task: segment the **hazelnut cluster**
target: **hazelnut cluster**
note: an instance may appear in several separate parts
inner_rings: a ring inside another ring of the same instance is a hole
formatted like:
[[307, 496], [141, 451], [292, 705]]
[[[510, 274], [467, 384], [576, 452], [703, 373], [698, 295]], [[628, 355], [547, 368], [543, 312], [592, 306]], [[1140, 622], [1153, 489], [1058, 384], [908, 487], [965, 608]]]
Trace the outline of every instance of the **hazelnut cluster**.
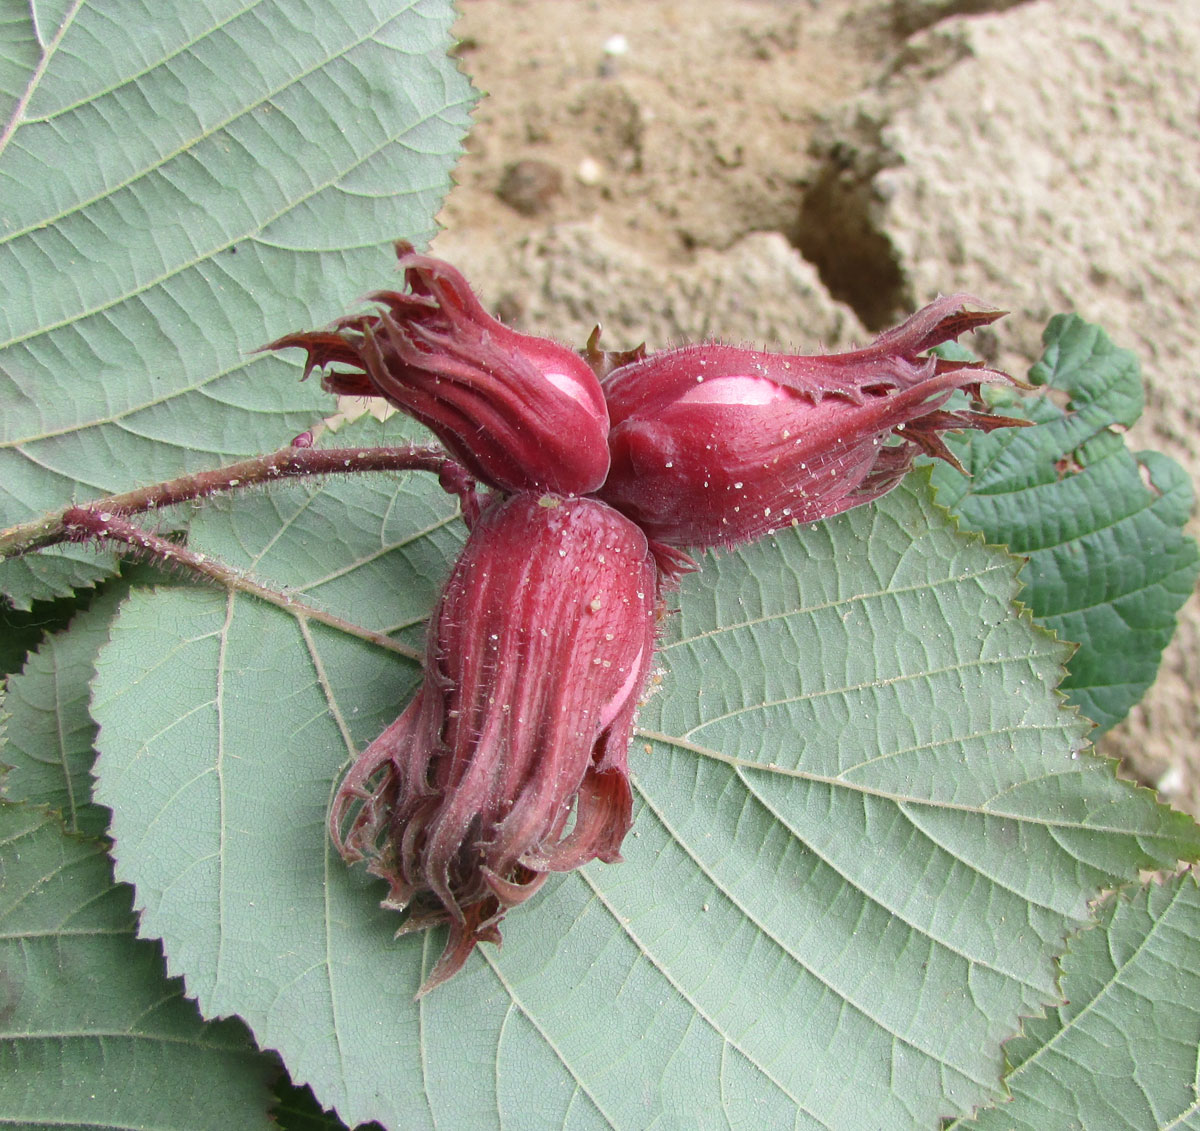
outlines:
[[[636, 709], [650, 676], [662, 591], [693, 565], [687, 549], [734, 545], [871, 501], [896, 486], [920, 451], [955, 462], [940, 436], [950, 429], [987, 429], [1023, 423], [981, 410], [980, 383], [1013, 380], [1001, 372], [929, 355], [928, 350], [1002, 316], [966, 295], [943, 296], [861, 350], [824, 356], [792, 356], [706, 343], [652, 353], [604, 354], [591, 342], [583, 355], [555, 342], [515, 332], [489, 316], [459, 271], [402, 243], [397, 246], [407, 289], [373, 294], [374, 311], [344, 317], [325, 330], [287, 335], [267, 348], [303, 347], [331, 393], [384, 397], [433, 431], [468, 473], [488, 490], [430, 621], [424, 682], [399, 718], [362, 752], [338, 789], [329, 821], [333, 840], [347, 861], [362, 860], [391, 886], [385, 905], [407, 911], [402, 931], [447, 923], [448, 941], [421, 993], [453, 976], [479, 941], [500, 942], [499, 923], [509, 909], [529, 898], [551, 872], [568, 871], [594, 859], [615, 863], [633, 816], [627, 757]], [[972, 394], [976, 408], [950, 410], [946, 402], [958, 388]]]

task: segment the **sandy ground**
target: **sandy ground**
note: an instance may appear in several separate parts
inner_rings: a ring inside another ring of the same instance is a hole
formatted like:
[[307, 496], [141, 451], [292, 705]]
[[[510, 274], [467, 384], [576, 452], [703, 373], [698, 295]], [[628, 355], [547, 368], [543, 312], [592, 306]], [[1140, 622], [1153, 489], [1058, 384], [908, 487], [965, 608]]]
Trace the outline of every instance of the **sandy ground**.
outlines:
[[[1038, 355], [1041, 326], [1055, 311], [1076, 310], [1141, 355], [1148, 384], [1148, 414], [1133, 436], [1136, 446], [1163, 448], [1199, 478], [1200, 390], [1194, 376], [1200, 333], [1200, 88], [1200, 5], [1186, 0], [461, 0], [459, 56], [485, 93], [433, 250], [459, 264], [506, 322], [578, 344], [598, 321], [609, 349], [709, 337], [808, 351], [860, 342], [939, 292], [967, 289], [1014, 312], [984, 342], [985, 353], [1020, 373]], [[1200, 603], [1193, 596], [1157, 683], [1142, 706], [1101, 744], [1173, 803], [1200, 815], [1200, 709]]]

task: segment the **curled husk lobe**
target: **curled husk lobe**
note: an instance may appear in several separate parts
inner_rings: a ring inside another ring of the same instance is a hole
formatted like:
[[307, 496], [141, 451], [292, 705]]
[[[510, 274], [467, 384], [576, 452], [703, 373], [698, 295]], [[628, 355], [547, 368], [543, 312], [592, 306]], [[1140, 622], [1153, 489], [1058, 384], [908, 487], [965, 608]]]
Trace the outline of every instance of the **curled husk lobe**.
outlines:
[[424, 680], [406, 711], [361, 754], [341, 785], [330, 816], [333, 839], [347, 860], [368, 859], [370, 870], [391, 884], [387, 905], [410, 910], [404, 930], [448, 923], [449, 940], [421, 993], [456, 973], [478, 941], [500, 942], [498, 925], [505, 912], [531, 896], [551, 872], [571, 870], [594, 858], [614, 863], [631, 821], [632, 796], [627, 774], [627, 752], [636, 708], [651, 669], [656, 617], [655, 569], [645, 537], [632, 522], [596, 500], [524, 493], [485, 507], [442, 593], [430, 626]]
[[541, 490], [580, 495], [596, 489], [608, 471], [607, 410], [599, 382], [588, 363], [574, 351], [551, 340], [518, 333], [489, 316], [459, 270], [437, 258], [418, 254], [403, 241], [396, 246], [408, 290], [376, 292], [368, 297], [377, 304], [377, 312], [343, 317], [326, 330], [289, 334], [265, 349], [305, 348], [308, 352], [305, 376], [314, 368], [326, 369], [323, 386], [337, 395], [381, 396], [428, 427], [478, 480], [506, 491]]
[[919, 451], [955, 462], [940, 435], [950, 429], [998, 427], [1027, 423], [970, 409], [949, 411], [943, 406], [957, 388], [979, 396], [982, 381], [1013, 382], [1009, 375], [974, 364], [922, 355], [925, 350], [1001, 317], [1000, 311], [966, 309], [980, 303], [965, 294], [939, 298], [863, 349], [835, 355], [791, 356], [710, 343], [659, 352], [614, 370], [603, 382], [611, 421], [611, 470], [598, 495], [635, 520], [654, 542], [671, 546], [726, 546], [758, 537], [790, 524], [826, 518], [881, 496], [898, 483]]

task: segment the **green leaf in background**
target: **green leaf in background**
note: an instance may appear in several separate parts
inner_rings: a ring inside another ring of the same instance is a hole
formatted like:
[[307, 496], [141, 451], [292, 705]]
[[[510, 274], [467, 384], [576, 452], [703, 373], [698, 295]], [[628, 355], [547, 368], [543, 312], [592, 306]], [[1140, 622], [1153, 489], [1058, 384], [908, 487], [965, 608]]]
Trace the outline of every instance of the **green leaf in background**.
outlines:
[[93, 591], [84, 590], [78, 598], [36, 602], [29, 609], [18, 610], [0, 599], [0, 676], [7, 676], [20, 671], [30, 652], [36, 649], [49, 633], [65, 628], [75, 614], [86, 605]]
[[1062, 961], [1062, 990], [1068, 1004], [1026, 1022], [1023, 1034], [1005, 1045], [1013, 1101], [982, 1112], [975, 1121], [955, 1124], [964, 1131], [1072, 1131], [1079, 1128], [1130, 1131], [1148, 1128], [1200, 1128], [1200, 1075], [1200, 967], [1195, 959], [1200, 946], [1200, 892], [1193, 874], [1145, 885], [1132, 896], [1112, 896], [1101, 910], [1099, 925], [1079, 933]]
[[[54, 599], [69, 599], [72, 595], [90, 588], [117, 571], [119, 564], [117, 555], [106, 550], [85, 549], [75, 546], [64, 546], [21, 557], [0, 561], [0, 599], [7, 598], [7, 603], [19, 611], [31, 610], [35, 602], [42, 604]], [[6, 506], [5, 488], [0, 486], [0, 511]], [[6, 464], [3, 440], [0, 440], [0, 467]], [[7, 513], [3, 521], [7, 525], [14, 516]]]
[[939, 461], [933, 472], [940, 502], [950, 507], [966, 526], [1028, 558], [1021, 598], [1041, 624], [1078, 645], [1062, 690], [1102, 732], [1122, 720], [1154, 681], [1164, 648], [1174, 632], [1177, 612], [1193, 591], [1200, 571], [1200, 558], [1195, 541], [1181, 533], [1192, 509], [1193, 491], [1185, 471], [1157, 452], [1130, 453], [1117, 429], [1131, 426], [1142, 414], [1142, 384], [1136, 355], [1115, 347], [1101, 329], [1073, 315], [1053, 317], [1044, 334], [1046, 352], [1030, 373], [1031, 381], [1068, 396], [1070, 412], [1062, 410], [1050, 395], [1002, 407], [1004, 411], [1025, 412], [1037, 426], [948, 439], [970, 476], [969, 480]]
[[95, 727], [88, 710], [96, 654], [108, 638], [109, 623], [128, 587], [118, 583], [72, 619], [69, 627], [48, 637], [28, 659], [23, 671], [8, 680], [3, 704], [9, 714], [6, 741], [0, 748], [0, 766], [9, 767], [3, 781], [4, 798], [48, 806], [60, 814], [67, 830], [97, 836], [106, 832], [108, 812], [91, 802], [91, 775]]
[[66, 835], [57, 821], [40, 809], [0, 804], [0, 1124], [35, 1131], [65, 1128], [154, 1128], [160, 1131], [269, 1131], [271, 1061], [254, 1050], [240, 1023], [205, 1024], [179, 987], [164, 980], [159, 946], [135, 938], [129, 888], [111, 883], [109, 860], [99, 842]]
[[[271, 1112], [281, 1131], [345, 1131], [345, 1126], [333, 1113], [323, 1110], [308, 1087], [299, 1088], [289, 1082], [285, 1077], [281, 1077], [275, 1089], [278, 1100]], [[354, 1131], [379, 1131], [379, 1124], [360, 1124]]]
[[[829, 1131], [924, 1126], [1000, 1095], [1000, 1045], [1026, 1016], [1058, 1000], [1053, 959], [1101, 887], [1200, 853], [1198, 829], [1081, 752], [1085, 728], [1054, 691], [1067, 649], [1013, 610], [1016, 561], [962, 533], [920, 483], [819, 526], [795, 530], [710, 564], [686, 581], [665, 631], [663, 685], [645, 707], [631, 759], [639, 804], [621, 866], [594, 865], [549, 882], [533, 902], [505, 920], [503, 950], [483, 946], [459, 976], [417, 1004], [412, 996], [441, 948], [437, 933], [392, 938], [397, 918], [377, 907], [384, 889], [333, 855], [324, 825], [334, 785], [349, 756], [397, 714], [417, 681], [416, 664], [379, 647], [239, 596], [192, 590], [136, 594], [124, 605], [99, 660], [92, 710], [100, 725], [97, 799], [112, 807], [118, 876], [135, 884], [144, 931], [164, 939], [169, 962], [210, 1017], [235, 1013], [349, 1124], [375, 1118], [387, 1128], [602, 1128], [782, 1126]], [[210, 508], [192, 526], [193, 545], [328, 610], [416, 639], [459, 537], [447, 500], [421, 475], [283, 489], [226, 513]]]
[[[447, 54], [453, 10], [449, 0], [348, 0], [336, 6], [293, 0], [123, 0], [98, 5], [72, 0], [55, 5], [0, 0], [0, 404], [0, 528], [81, 499], [157, 481], [281, 446], [312, 423], [329, 403], [316, 384], [297, 385], [295, 366], [251, 351], [285, 331], [325, 323], [390, 271], [390, 240], [428, 238], [469, 122], [470, 87]], [[93, 582], [113, 569], [112, 557], [76, 548], [0, 564], [0, 589], [19, 607]]]

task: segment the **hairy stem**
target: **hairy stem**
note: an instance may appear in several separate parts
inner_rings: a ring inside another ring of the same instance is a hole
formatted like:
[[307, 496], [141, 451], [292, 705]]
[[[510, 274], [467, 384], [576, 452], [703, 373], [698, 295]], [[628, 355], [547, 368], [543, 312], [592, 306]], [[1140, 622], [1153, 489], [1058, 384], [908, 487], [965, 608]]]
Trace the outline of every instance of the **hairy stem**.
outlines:
[[[201, 472], [88, 502], [86, 509], [98, 515], [121, 517], [145, 512], [223, 492], [298, 477], [378, 471], [423, 470], [438, 474], [444, 490], [459, 495], [469, 524], [478, 508], [473, 481], [463, 467], [438, 447], [397, 446], [320, 449], [294, 446], [220, 468]], [[80, 527], [68, 528], [65, 516], [86, 508], [72, 506], [45, 515], [41, 518], [0, 531], [0, 560], [82, 537]]]
[[118, 515], [93, 505], [68, 508], [61, 516], [66, 538], [74, 541], [116, 541], [163, 564], [180, 565], [190, 572], [226, 588], [247, 594], [277, 606], [297, 618], [301, 623], [316, 622], [362, 639], [387, 650], [418, 661], [422, 660], [422, 653], [383, 634], [362, 627], [261, 585], [219, 561], [187, 548], [146, 530]]

